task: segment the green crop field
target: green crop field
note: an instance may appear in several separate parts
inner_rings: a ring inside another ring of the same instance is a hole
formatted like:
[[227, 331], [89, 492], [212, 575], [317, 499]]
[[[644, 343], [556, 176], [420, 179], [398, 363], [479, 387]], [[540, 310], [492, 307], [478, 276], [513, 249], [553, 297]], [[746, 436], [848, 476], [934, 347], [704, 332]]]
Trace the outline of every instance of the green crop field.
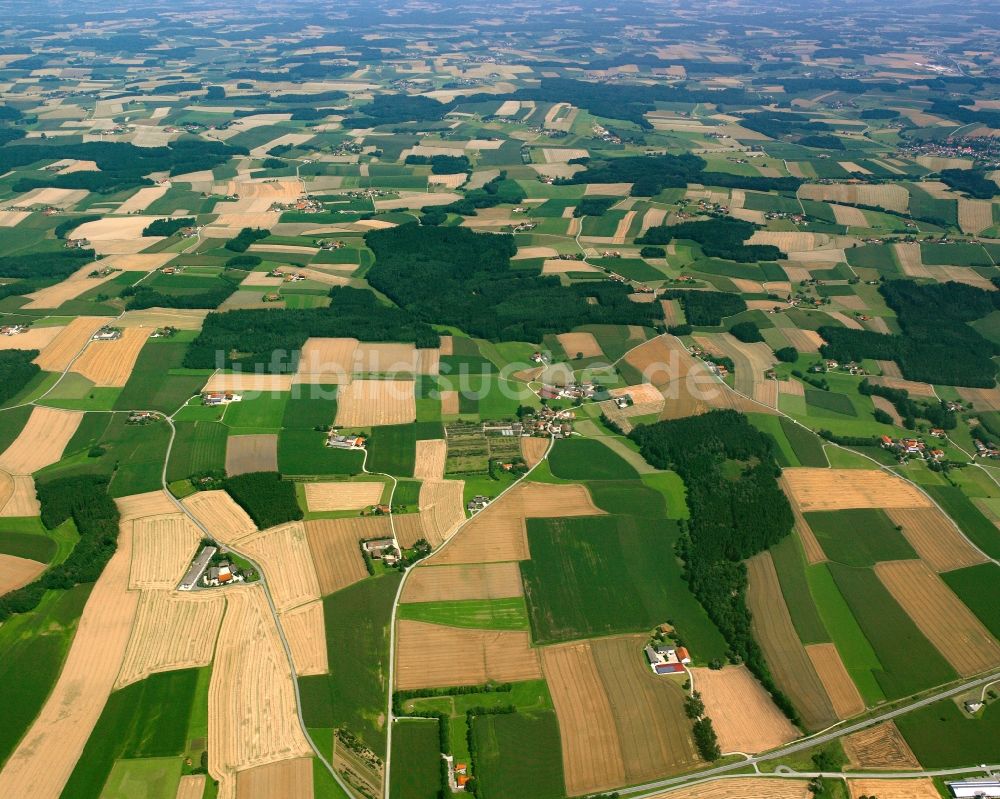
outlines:
[[474, 765], [478, 796], [482, 799], [522, 799], [529, 796], [533, 799], [562, 799], [565, 795], [558, 723], [552, 711], [528, 715], [520, 713], [475, 716], [472, 734], [475, 742]]
[[325, 446], [326, 433], [307, 429], [282, 429], [278, 439], [278, 466], [281, 473], [287, 475], [352, 475], [361, 473], [364, 459], [362, 451], [338, 449]]
[[142, 799], [175, 799], [183, 765], [181, 758], [172, 758], [155, 758], [127, 759], [115, 761], [99, 799], [134, 799], [141, 794]]
[[696, 653], [707, 661], [725, 651], [725, 643], [681, 577], [673, 549], [678, 533], [676, 524], [665, 519], [656, 524], [630, 515], [557, 519], [529, 519], [527, 523], [531, 560], [520, 562], [533, 637], [537, 643], [548, 643], [616, 633], [644, 631], [669, 620]]
[[827, 458], [824, 452], [821, 439], [814, 433], [784, 416], [780, 416], [778, 421], [799, 462], [803, 466], [824, 468], [828, 466]]
[[690, 512], [687, 506], [686, 495], [686, 488], [681, 478], [676, 472], [668, 471], [641, 474], [641, 479], [644, 484], [660, 492], [665, 498], [667, 505], [667, 517], [673, 519], [685, 519], [690, 518]]
[[393, 505], [417, 507], [419, 500], [419, 495], [422, 483], [415, 480], [398, 480], [392, 496], [392, 501]]
[[566, 480], [609, 480], [638, 479], [638, 474], [633, 467], [615, 453], [596, 440], [580, 438], [558, 439], [548, 458], [553, 475]]
[[336, 395], [337, 385], [303, 385], [296, 386], [285, 406], [281, 424], [283, 428], [304, 429], [313, 429], [318, 426], [331, 426], [337, 411]]
[[0, 725], [0, 764], [8, 758], [42, 707], [57, 679], [81, 613], [93, 586], [87, 583], [66, 591], [47, 591], [36, 611], [9, 619], [0, 629], [0, 704], [3, 708], [4, 723]]
[[854, 568], [831, 563], [829, 567], [837, 586], [876, 653], [885, 670], [875, 675], [887, 698], [899, 698], [956, 678], [954, 670], [928, 641], [871, 570], [866, 568]]
[[528, 628], [528, 618], [525, 600], [521, 597], [498, 599], [483, 599], [427, 602], [400, 604], [398, 614], [399, 618], [408, 619], [457, 627], [505, 630], [519, 630]]
[[156, 674], [111, 694], [61, 795], [75, 799], [98, 799], [117, 759], [179, 756], [185, 751], [188, 726], [198, 679], [198, 668]]
[[857, 416], [857, 411], [849, 398], [842, 394], [831, 391], [827, 391], [805, 388], [805, 398], [810, 415], [824, 416], [823, 412], [832, 413], [844, 416]]
[[922, 262], [926, 265], [984, 266], [992, 266], [993, 262], [986, 251], [981, 245], [962, 242], [954, 242], [945, 244], [923, 243], [920, 246]]
[[438, 793], [441, 788], [441, 779], [438, 722], [434, 720], [403, 719], [395, 722], [392, 741], [392, 766], [389, 795], [390, 799], [438, 799]]
[[610, 514], [624, 514], [647, 518], [664, 518], [667, 514], [666, 503], [663, 494], [637, 480], [607, 481], [589, 481], [587, 487], [596, 506]]
[[233, 434], [272, 433], [277, 432], [281, 428], [286, 404], [289, 397], [288, 391], [274, 394], [266, 393], [258, 397], [228, 404], [223, 419], [224, 423], [232, 430]]
[[47, 535], [40, 523], [38, 532], [25, 532], [6, 530], [6, 520], [0, 520], [0, 554], [30, 559], [43, 563], [47, 563], [55, 556], [58, 546], [55, 540]]
[[373, 427], [367, 443], [368, 454], [367, 469], [372, 472], [387, 473], [397, 476], [408, 477], [413, 475], [416, 453], [416, 427], [413, 423]]
[[846, 510], [809, 512], [804, 515], [820, 543], [826, 556], [832, 561], [851, 566], [871, 566], [878, 562], [916, 558], [916, 552], [883, 511], [878, 509], [844, 509]]
[[868, 706], [886, 700], [886, 694], [875, 677], [885, 669], [854, 615], [834, 579], [826, 563], [807, 566], [807, 577], [811, 594], [824, 625], [836, 645], [847, 670]]
[[209, 372], [180, 374], [171, 371], [180, 369], [188, 343], [168, 339], [149, 339], [140, 353], [127, 383], [115, 401], [115, 408], [119, 410], [140, 409], [157, 410], [170, 414], [180, 407], [205, 384]]
[[896, 725], [924, 768], [942, 768], [958, 766], [970, 766], [991, 762], [996, 759], [996, 748], [1000, 735], [1000, 705], [995, 702], [990, 704], [973, 719], [966, 717], [952, 699], [945, 699], [897, 718]]
[[1000, 583], [1000, 566], [994, 563], [984, 563], [978, 565], [944, 573], [941, 577], [962, 601], [976, 615], [995, 637], [1000, 638], [1000, 604], [997, 600], [997, 587]]
[[324, 598], [324, 617], [330, 674], [304, 677], [299, 679], [304, 717], [307, 726], [328, 729], [345, 726], [382, 757], [385, 753], [386, 735], [384, 724], [379, 719], [385, 712], [387, 703], [388, 639], [392, 606], [401, 576], [397, 572], [363, 581]]
[[770, 550], [783, 595], [797, 633], [803, 644], [808, 644], [828, 642], [832, 640], [823, 622], [812, 596], [806, 574], [806, 565], [800, 542], [797, 535], [793, 534], [787, 536]]
[[1000, 530], [988, 520], [958, 487], [952, 486], [929, 485], [924, 488], [955, 522], [966, 536], [990, 557], [1000, 559]]
[[175, 422], [176, 433], [167, 470], [167, 481], [175, 481], [210, 471], [221, 472], [225, 469], [227, 435], [228, 430], [222, 423], [209, 421]]

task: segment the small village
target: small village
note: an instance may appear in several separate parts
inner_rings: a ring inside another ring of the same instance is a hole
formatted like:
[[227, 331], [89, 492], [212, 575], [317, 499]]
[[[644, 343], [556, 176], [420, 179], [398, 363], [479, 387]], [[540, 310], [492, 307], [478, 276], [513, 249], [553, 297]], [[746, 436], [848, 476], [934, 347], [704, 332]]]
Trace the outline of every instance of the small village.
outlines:
[[[880, 438], [880, 444], [882, 448], [896, 455], [901, 463], [905, 463], [913, 456], [931, 462], [939, 462], [945, 457], [945, 453], [942, 449], [928, 446], [924, 440], [916, 438], [907, 438], [895, 439], [883, 434]], [[939, 428], [935, 428], [930, 431], [930, 435], [936, 438], [946, 438], [945, 431]], [[983, 451], [976, 454], [984, 454], [991, 451], [976, 439], [977, 450], [983, 446]], [[999, 450], [996, 457], [1000, 457]]]

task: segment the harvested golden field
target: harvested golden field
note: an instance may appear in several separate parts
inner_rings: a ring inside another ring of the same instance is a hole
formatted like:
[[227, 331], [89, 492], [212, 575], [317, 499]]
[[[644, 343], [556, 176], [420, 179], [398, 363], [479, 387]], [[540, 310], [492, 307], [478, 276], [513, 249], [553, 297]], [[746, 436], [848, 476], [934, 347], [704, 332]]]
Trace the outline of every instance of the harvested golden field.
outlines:
[[841, 225], [868, 228], [869, 224], [862, 210], [855, 207], [833, 204], [831, 206], [834, 214], [836, 223]]
[[416, 416], [415, 405], [414, 382], [407, 380], [356, 380], [341, 388], [338, 395], [337, 410], [335, 424], [339, 426], [352, 427], [363, 427], [377, 425], [399, 424], [413, 422]]
[[902, 770], [907, 769], [918, 770], [921, 766], [910, 748], [894, 723], [890, 720], [849, 735], [840, 740], [851, 767], [860, 770]]
[[977, 234], [983, 230], [993, 226], [993, 204], [987, 200], [976, 200], [962, 198], [958, 199], [958, 219], [961, 230], [966, 233]]
[[66, 328], [60, 324], [46, 327], [31, 327], [21, 334], [8, 336], [0, 336], [0, 351], [17, 349], [22, 350], [43, 350]]
[[200, 330], [208, 310], [198, 309], [170, 309], [152, 308], [141, 310], [126, 311], [121, 318], [117, 321], [117, 325], [126, 328], [135, 326], [155, 328], [159, 327], [172, 326], [180, 330]]
[[33, 361], [44, 371], [60, 372], [64, 371], [89, 342], [93, 334], [102, 327], [113, 320], [109, 317], [88, 317], [76, 317], [68, 325], [63, 328], [53, 341], [41, 350], [39, 356]]
[[648, 799], [810, 799], [813, 795], [809, 788], [809, 781], [802, 779], [755, 777], [728, 777], [708, 782], [676, 789], [656, 795]]
[[1000, 665], [1000, 646], [985, 627], [935, 573], [924, 563], [918, 560], [878, 562], [873, 569], [884, 585], [921, 631], [961, 676], [970, 676]]
[[147, 516], [154, 516], [167, 514], [180, 513], [179, 509], [174, 503], [169, 495], [164, 490], [158, 490], [115, 499], [122, 521], [132, 520]]
[[[290, 668], [261, 586], [249, 586], [226, 590], [227, 606], [220, 632], [209, 689], [208, 737], [212, 744], [209, 748], [209, 773], [225, 785], [235, 778], [235, 771], [291, 758], [311, 756], [312, 752], [299, 726]], [[219, 794], [225, 794], [227, 789], [222, 787]]]
[[899, 263], [904, 274], [911, 277], [931, 277], [929, 270], [923, 265], [920, 247], [918, 243], [908, 243], [903, 242], [892, 244], [896, 259]]
[[901, 531], [917, 553], [934, 571], [943, 572], [974, 565], [985, 562], [987, 558], [967, 540], [956, 527], [953, 521], [936, 507], [914, 509], [889, 509], [888, 514], [893, 523], [901, 527]]
[[9, 201], [11, 206], [18, 207], [28, 207], [37, 206], [46, 207], [51, 206], [62, 209], [68, 209], [77, 204], [87, 196], [88, 192], [82, 189], [71, 189], [51, 187], [34, 189]]
[[666, 217], [667, 213], [666, 209], [654, 208], [649, 208], [644, 214], [640, 230], [640, 236], [643, 236], [650, 228], [662, 225]]
[[360, 549], [359, 541], [372, 538], [391, 537], [390, 521], [387, 515], [351, 518], [310, 520], [304, 523], [321, 595], [327, 595], [367, 577], [368, 575]]
[[791, 328], [782, 328], [781, 332], [789, 341], [790, 345], [802, 352], [818, 352], [820, 346], [824, 343], [822, 338], [816, 331], [800, 329], [793, 327]]
[[355, 353], [358, 346], [358, 340], [353, 338], [309, 338], [302, 348], [294, 382], [337, 384], [350, 382], [354, 371]]
[[547, 452], [550, 445], [550, 439], [537, 437], [522, 437], [520, 440], [520, 446], [521, 454], [529, 468], [533, 467], [540, 462]]
[[279, 392], [291, 390], [292, 375], [277, 375], [246, 373], [216, 373], [209, 378], [202, 390], [204, 392]]
[[895, 405], [888, 398], [880, 396], [874, 395], [871, 397], [874, 407], [878, 410], [880, 410], [888, 415], [892, 421], [892, 424], [903, 427], [903, 420], [896, 409]]
[[596, 357], [602, 357], [604, 354], [599, 344], [593, 334], [588, 332], [579, 332], [575, 333], [564, 333], [556, 336], [563, 349], [570, 358], [576, 358], [578, 355], [585, 358]]
[[421, 486], [419, 497], [419, 511], [426, 539], [435, 548], [448, 540], [465, 520], [463, 497], [464, 481], [458, 480], [437, 480], [425, 479]]
[[795, 521], [794, 529], [799, 536], [808, 563], [812, 565], [827, 560], [825, 553], [815, 536], [798, 503], [785, 477], [786, 469], [779, 479], [779, 484], [789, 500]]
[[933, 506], [928, 498], [909, 482], [881, 470], [824, 469], [820, 468], [797, 467], [783, 470], [784, 486], [803, 512], [855, 508], [924, 508]]
[[0, 797], [58, 797], [77, 763], [111, 692], [123, 662], [138, 604], [139, 593], [127, 591], [132, 537], [124, 535], [119, 538], [118, 547], [92, 589], [58, 679], [42, 709], [0, 773]]
[[115, 212], [117, 214], [126, 215], [139, 213], [143, 211], [156, 200], [160, 199], [171, 188], [171, 184], [166, 181], [159, 185], [146, 187], [140, 189], [134, 194], [119, 205]]
[[637, 214], [635, 210], [629, 210], [621, 220], [619, 221], [611, 241], [612, 244], [625, 244], [628, 232]]
[[[142, 240], [142, 230], [156, 220], [155, 216], [130, 215], [128, 216], [110, 216], [84, 223], [76, 228], [68, 235], [73, 238], [87, 238], [93, 243], [109, 241]], [[146, 237], [139, 250], [159, 240], [159, 237]]]
[[518, 564], [513, 562], [442, 566], [425, 566], [412, 570], [404, 588], [401, 601], [409, 603], [479, 599], [491, 599], [517, 597], [524, 593]]
[[205, 789], [206, 777], [203, 773], [198, 775], [188, 775], [182, 776], [179, 782], [175, 799], [202, 799]]
[[197, 550], [202, 534], [188, 517], [174, 509], [172, 513], [155, 516], [147, 516], [122, 523], [124, 534], [131, 530], [133, 553], [129, 579], [129, 589], [174, 589], [183, 577]]
[[863, 796], [875, 796], [879, 799], [940, 799], [940, 795], [935, 786], [934, 782], [930, 777], [911, 779], [847, 779], [851, 799], [859, 799]]
[[[870, 376], [868, 381], [874, 384], [896, 389], [905, 389], [911, 396], [925, 399], [936, 400], [937, 398], [934, 388], [930, 384], [884, 376]], [[960, 393], [969, 389], [959, 389]]]
[[409, 512], [393, 514], [392, 523], [395, 533], [397, 542], [404, 548], [412, 547], [419, 539], [430, 540], [424, 522], [425, 514]]
[[795, 630], [784, 599], [770, 553], [764, 552], [747, 561], [749, 584], [746, 601], [753, 617], [752, 627], [778, 687], [790, 697], [801, 715], [805, 727], [810, 730], [822, 729], [837, 721], [836, 713], [822, 683]]
[[265, 471], [278, 471], [277, 460], [277, 452], [278, 438], [276, 434], [253, 434], [251, 435], [231, 435], [227, 438], [225, 466], [226, 472], [230, 477], [252, 472]]
[[585, 196], [619, 196], [624, 197], [630, 195], [633, 183], [606, 183], [600, 184], [594, 183], [586, 185]]
[[805, 183], [798, 189], [798, 196], [802, 199], [809, 199], [835, 203], [856, 204], [876, 206], [901, 213], [906, 213], [909, 203], [909, 193], [903, 186], [895, 184], [863, 185]]
[[590, 643], [595, 663], [610, 704], [620, 742], [626, 777], [628, 784], [641, 782], [665, 775], [689, 770], [703, 763], [692, 740], [691, 723], [683, 709], [684, 693], [678, 681], [653, 674], [641, 652], [646, 637], [636, 635], [596, 639]]
[[805, 649], [830, 699], [837, 716], [842, 719], [848, 718], [863, 712], [865, 708], [864, 702], [854, 682], [848, 673], [834, 643], [808, 644]]
[[849, 316], [839, 311], [827, 311], [827, 315], [839, 322], [848, 329], [861, 330], [865, 328], [853, 316]]
[[205, 666], [212, 661], [216, 640], [226, 603], [224, 591], [175, 592], [168, 590], [147, 590], [141, 592], [138, 610], [123, 663], [115, 684], [116, 690], [157, 672]]
[[324, 613], [322, 601], [316, 600], [280, 614], [281, 625], [289, 644], [297, 675], [302, 676], [328, 673], [329, 669], [327, 644], [324, 623]]
[[396, 667], [396, 688], [403, 690], [418, 688], [481, 684], [489, 681], [512, 682], [542, 678], [542, 674], [537, 651], [531, 647], [529, 633], [456, 628], [401, 619], [397, 624]]
[[416, 441], [416, 457], [413, 477], [417, 479], [441, 480], [444, 476], [445, 467], [447, 456], [447, 441], [443, 439], [429, 439]]
[[567, 794], [576, 795], [614, 788], [627, 783], [620, 741], [611, 707], [589, 642], [574, 642], [541, 649], [543, 669], [559, 722], [564, 776]]
[[30, 559], [0, 553], [0, 596], [17, 589], [33, 581], [46, 568], [46, 564]]
[[695, 340], [707, 350], [717, 349], [732, 359], [736, 368], [735, 372], [734, 387], [737, 392], [765, 405], [775, 407], [777, 403], [777, 381], [765, 379], [765, 372], [773, 367], [776, 361], [772, 349], [764, 342], [746, 343], [740, 341], [730, 334], [724, 334], [709, 334], [694, 336]]
[[279, 612], [320, 598], [320, 590], [303, 521], [296, 521], [268, 529], [243, 540], [240, 544], [240, 549], [260, 564], [263, 572], [267, 577], [269, 588], [276, 608]]
[[187, 510], [222, 544], [232, 543], [256, 531], [256, 526], [243, 509], [223, 489], [195, 493], [182, 501]]
[[747, 241], [747, 245], [772, 245], [777, 247], [784, 253], [807, 251], [817, 249], [830, 242], [830, 237], [826, 234], [822, 234], [803, 232], [792, 232], [757, 230]]
[[5, 472], [0, 472], [7, 492], [0, 488], [0, 517], [23, 517], [40, 515], [40, 507], [37, 497], [33, 478], [29, 475], [17, 475], [12, 477]]
[[12, 475], [29, 475], [60, 460], [65, 448], [75, 433], [83, 417], [82, 412], [60, 410], [37, 406], [32, 409], [30, 417], [19, 435], [0, 456], [0, 469]]
[[774, 703], [770, 696], [745, 666], [727, 666], [720, 670], [705, 668], [691, 668], [695, 690], [700, 692], [706, 708], [707, 715], [711, 718], [723, 752], [760, 753], [795, 739], [800, 734]]
[[459, 414], [459, 395], [458, 391], [452, 390], [441, 391], [441, 408], [442, 414], [446, 416]]
[[239, 772], [236, 776], [236, 799], [313, 799], [313, 763], [311, 757], [306, 756], [278, 761]]
[[329, 482], [307, 482], [303, 484], [307, 505], [310, 511], [317, 512], [348, 510], [360, 510], [379, 503], [384, 489], [384, 484], [379, 481], [333, 481]]
[[524, 560], [529, 558], [525, 525], [525, 518], [536, 518], [596, 515], [604, 513], [594, 505], [586, 488], [579, 484], [558, 484], [520, 483], [509, 490], [477, 515], [462, 528], [461, 535], [455, 537], [433, 557], [434, 564], [474, 563]]

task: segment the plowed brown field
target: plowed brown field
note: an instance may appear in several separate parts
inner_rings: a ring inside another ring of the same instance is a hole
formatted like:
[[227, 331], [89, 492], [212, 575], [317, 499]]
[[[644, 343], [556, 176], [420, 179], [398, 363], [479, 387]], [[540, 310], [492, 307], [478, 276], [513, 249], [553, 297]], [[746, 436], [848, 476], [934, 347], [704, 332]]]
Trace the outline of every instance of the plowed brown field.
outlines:
[[409, 620], [400, 620], [397, 627], [396, 666], [396, 687], [403, 690], [418, 688], [481, 684], [491, 680], [502, 682], [540, 679], [542, 675], [537, 650], [532, 649], [528, 632], [491, 631], [448, 627]]
[[557, 339], [569, 358], [576, 358], [579, 353], [585, 358], [596, 357], [602, 357], [604, 353], [593, 334], [588, 332], [578, 332], [576, 333], [565, 333], [557, 335]]
[[227, 439], [225, 466], [226, 472], [230, 477], [252, 472], [263, 471], [278, 471], [277, 460], [277, 450], [278, 438], [276, 434], [254, 434], [252, 435], [231, 435]]

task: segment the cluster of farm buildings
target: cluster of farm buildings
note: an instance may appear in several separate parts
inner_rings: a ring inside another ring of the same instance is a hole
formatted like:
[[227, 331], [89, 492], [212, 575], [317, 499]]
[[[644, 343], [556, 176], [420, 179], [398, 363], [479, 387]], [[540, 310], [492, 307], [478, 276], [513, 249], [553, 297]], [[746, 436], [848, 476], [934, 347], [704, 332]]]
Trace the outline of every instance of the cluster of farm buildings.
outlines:
[[[939, 461], [945, 456], [945, 452], [938, 448], [928, 448], [927, 444], [921, 439], [914, 438], [894, 439], [886, 435], [882, 435], [880, 441], [881, 446], [901, 458], [916, 456], [929, 461]], [[945, 430], [938, 428], [931, 429], [931, 435], [937, 438], [945, 438]], [[976, 441], [977, 445], [982, 446], [981, 442]]]
[[648, 644], [644, 651], [648, 662], [653, 672], [658, 675], [684, 673], [686, 665], [691, 663], [690, 654], [686, 648], [680, 646], [658, 645]]

